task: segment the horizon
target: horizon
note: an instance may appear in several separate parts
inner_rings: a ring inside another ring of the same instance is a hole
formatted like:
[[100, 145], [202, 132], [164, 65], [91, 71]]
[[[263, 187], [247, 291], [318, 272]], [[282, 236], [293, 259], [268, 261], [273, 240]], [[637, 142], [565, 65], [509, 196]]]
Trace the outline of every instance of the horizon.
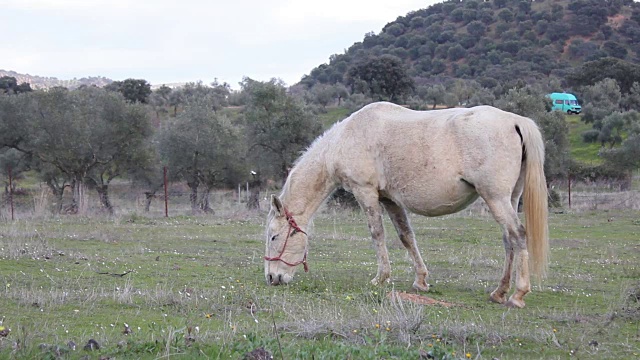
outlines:
[[382, 0], [325, 1], [321, 6], [313, 6], [289, 0], [277, 0], [268, 4], [254, 0], [245, 0], [232, 4], [215, 4], [199, 0], [186, 0], [177, 4], [169, 0], [150, 1], [108, 0], [5, 0], [0, 20], [8, 30], [0, 50], [3, 54], [2, 69], [22, 74], [67, 80], [101, 76], [117, 82], [128, 78], [143, 79], [155, 86], [202, 81], [208, 85], [216, 79], [236, 90], [244, 77], [262, 81], [278, 78], [289, 86], [298, 82], [314, 68], [329, 61], [330, 55], [341, 54], [356, 42], [361, 42], [367, 32], [379, 33], [385, 25], [410, 12], [425, 8], [442, 1], [399, 0], [391, 4]]

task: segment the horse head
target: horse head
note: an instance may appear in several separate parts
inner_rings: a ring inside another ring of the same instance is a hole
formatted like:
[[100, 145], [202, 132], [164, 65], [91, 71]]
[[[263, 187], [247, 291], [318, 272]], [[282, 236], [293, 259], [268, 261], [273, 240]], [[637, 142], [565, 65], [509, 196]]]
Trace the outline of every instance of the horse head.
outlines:
[[292, 215], [286, 208], [278, 197], [272, 194], [271, 203], [271, 208], [267, 220], [265, 263], [265, 277], [268, 284], [271, 285], [288, 284], [293, 278], [298, 264], [303, 264], [305, 271], [309, 271], [306, 263], [308, 237], [306, 232], [298, 225]]

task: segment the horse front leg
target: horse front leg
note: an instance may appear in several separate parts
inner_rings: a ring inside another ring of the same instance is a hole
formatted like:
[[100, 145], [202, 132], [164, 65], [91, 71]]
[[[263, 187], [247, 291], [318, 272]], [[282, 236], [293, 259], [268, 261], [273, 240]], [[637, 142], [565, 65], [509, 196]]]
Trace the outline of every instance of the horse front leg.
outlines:
[[427, 291], [430, 289], [426, 279], [429, 273], [418, 249], [414, 233], [411, 227], [406, 211], [394, 202], [384, 199], [382, 203], [386, 210], [395, 228], [402, 243], [413, 261], [415, 272], [415, 279], [413, 284], [413, 288], [420, 291]]

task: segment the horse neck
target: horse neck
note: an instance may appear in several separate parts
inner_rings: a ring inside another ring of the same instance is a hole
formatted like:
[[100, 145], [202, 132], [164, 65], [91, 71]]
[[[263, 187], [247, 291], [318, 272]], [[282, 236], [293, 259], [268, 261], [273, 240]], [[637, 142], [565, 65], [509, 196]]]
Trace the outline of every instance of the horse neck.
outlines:
[[296, 220], [300, 223], [307, 224], [324, 201], [337, 185], [332, 179], [326, 168], [323, 160], [314, 156], [305, 156], [291, 171], [286, 181], [280, 198], [291, 213], [296, 216]]

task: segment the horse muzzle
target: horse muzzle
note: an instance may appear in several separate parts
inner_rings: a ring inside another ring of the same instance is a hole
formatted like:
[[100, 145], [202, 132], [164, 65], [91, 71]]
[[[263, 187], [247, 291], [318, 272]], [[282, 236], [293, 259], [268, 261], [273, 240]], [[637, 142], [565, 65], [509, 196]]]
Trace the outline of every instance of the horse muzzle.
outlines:
[[266, 280], [268, 285], [285, 285], [289, 283], [293, 278], [294, 277], [288, 274], [278, 274], [270, 273], [266, 275]]

